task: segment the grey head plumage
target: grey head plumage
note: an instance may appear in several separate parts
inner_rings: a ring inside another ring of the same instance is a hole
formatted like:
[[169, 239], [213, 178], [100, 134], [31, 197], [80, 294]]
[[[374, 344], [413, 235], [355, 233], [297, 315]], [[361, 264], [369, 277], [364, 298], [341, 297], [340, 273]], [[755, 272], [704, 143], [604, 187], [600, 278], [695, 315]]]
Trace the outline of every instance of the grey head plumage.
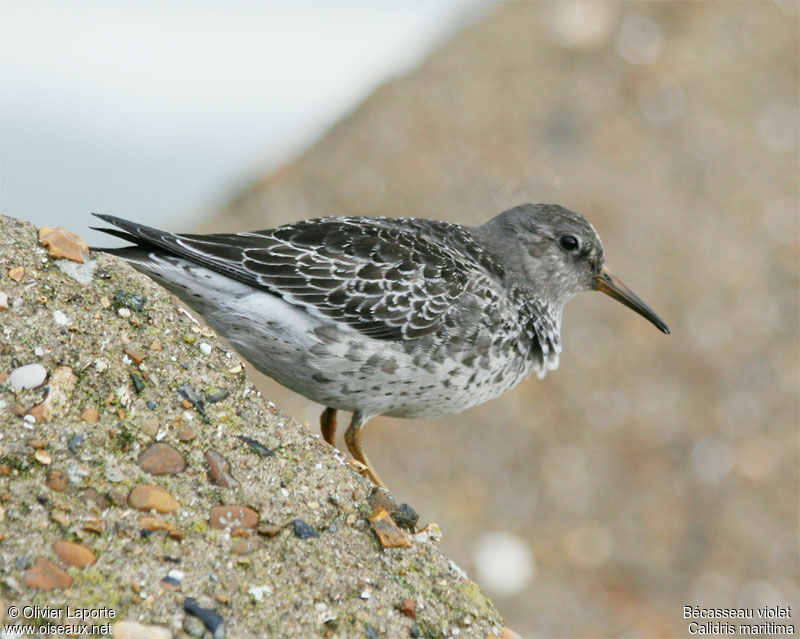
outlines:
[[484, 244], [501, 259], [515, 285], [519, 286], [551, 308], [560, 308], [575, 294], [593, 288], [593, 282], [604, 263], [603, 247], [595, 230], [584, 217], [561, 206], [550, 204], [523, 204], [500, 214], [474, 230]]
[[647, 319], [664, 333], [670, 333], [667, 325], [636, 295], [614, 276], [604, 264], [605, 258], [602, 243], [593, 226], [581, 215], [557, 204], [522, 204], [506, 211], [473, 230], [476, 237], [500, 260], [513, 283], [559, 315], [565, 303], [577, 293], [592, 290], [601, 291], [627, 306]]

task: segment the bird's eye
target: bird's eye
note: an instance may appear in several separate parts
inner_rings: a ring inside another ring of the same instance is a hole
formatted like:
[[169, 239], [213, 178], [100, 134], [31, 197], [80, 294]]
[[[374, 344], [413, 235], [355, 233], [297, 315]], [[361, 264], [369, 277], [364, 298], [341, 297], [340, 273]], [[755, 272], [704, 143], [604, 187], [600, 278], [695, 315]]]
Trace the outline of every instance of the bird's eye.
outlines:
[[560, 247], [566, 251], [572, 252], [577, 250], [579, 247], [579, 241], [575, 236], [571, 235], [563, 235], [558, 240]]

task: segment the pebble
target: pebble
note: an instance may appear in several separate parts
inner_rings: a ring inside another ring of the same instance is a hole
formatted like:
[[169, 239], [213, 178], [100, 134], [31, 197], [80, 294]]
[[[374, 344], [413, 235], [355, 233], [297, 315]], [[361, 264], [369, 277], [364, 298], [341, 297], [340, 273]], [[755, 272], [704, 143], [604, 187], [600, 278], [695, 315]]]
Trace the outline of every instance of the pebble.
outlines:
[[50, 519], [60, 525], [65, 529], [69, 527], [69, 521], [66, 515], [63, 511], [53, 511], [50, 515]]
[[376, 487], [375, 486], [367, 500], [373, 510], [379, 507], [383, 507], [388, 513], [392, 513], [397, 507], [396, 501], [389, 491], [384, 488]]
[[171, 631], [166, 628], [158, 626], [142, 624], [135, 621], [121, 621], [116, 623], [112, 627], [112, 635], [114, 639], [172, 639], [173, 635]]
[[65, 258], [75, 262], [82, 263], [89, 260], [89, 248], [85, 241], [76, 234], [61, 227], [49, 227], [45, 226], [40, 229], [38, 235], [39, 242], [44, 246], [48, 247], [50, 257], [58, 258]]
[[96, 557], [94, 552], [82, 544], [64, 540], [60, 540], [54, 543], [53, 548], [56, 553], [62, 561], [68, 565], [83, 568], [95, 563]]
[[8, 297], [6, 293], [1, 291], [0, 292], [0, 311], [4, 311], [8, 309]]
[[206, 401], [211, 404], [212, 403], [216, 403], [222, 401], [231, 395], [227, 389], [223, 389], [212, 394], [206, 396]]
[[261, 544], [256, 539], [250, 538], [245, 538], [239, 540], [233, 544], [230, 549], [231, 553], [238, 555], [245, 555], [254, 552], [260, 548]]
[[139, 521], [139, 525], [141, 529], [150, 531], [163, 530], [170, 532], [177, 530], [175, 526], [157, 517], [148, 515], [140, 517]]
[[170, 493], [160, 486], [152, 485], [140, 485], [133, 488], [130, 493], [128, 499], [128, 505], [132, 508], [145, 511], [154, 510], [161, 513], [170, 513], [177, 509], [181, 504], [171, 496]]
[[212, 347], [208, 344], [202, 341], [199, 345], [199, 349], [206, 355], [210, 355], [212, 351]]
[[48, 465], [52, 463], [52, 456], [46, 451], [42, 449], [37, 449], [34, 454], [34, 458], [40, 463], [44, 465]]
[[[188, 383], [186, 383], [177, 388], [177, 392], [202, 414], [205, 414], [205, 402], [201, 395], [194, 390]], [[184, 409], [192, 407], [184, 405]]]
[[209, 467], [208, 475], [211, 483], [226, 488], [230, 488], [235, 487], [237, 483], [230, 473], [230, 467], [228, 463], [222, 455], [212, 449], [208, 449], [205, 453], [206, 460]]
[[19, 266], [11, 269], [8, 273], [9, 276], [13, 281], [18, 282], [23, 278], [25, 270], [23, 266]]
[[190, 428], [185, 428], [178, 432], [176, 436], [179, 441], [183, 442], [187, 442], [191, 441], [197, 437], [196, 432]]
[[159, 584], [164, 590], [168, 590], [177, 591], [181, 590], [181, 582], [173, 577], [168, 576], [160, 580]]
[[47, 591], [55, 589], [62, 589], [70, 587], [72, 583], [72, 577], [49, 560], [43, 557], [38, 557], [33, 567], [27, 570], [24, 575], [24, 583], [29, 587]]
[[258, 523], [258, 513], [251, 508], [241, 505], [221, 505], [212, 507], [209, 512], [209, 527], [216, 529], [253, 529]]
[[152, 445], [145, 450], [138, 456], [137, 463], [141, 469], [150, 474], [157, 475], [174, 474], [180, 472], [185, 468], [186, 464], [180, 452], [171, 446], [163, 442], [159, 442]]
[[262, 457], [270, 456], [274, 456], [274, 451], [273, 451], [257, 441], [246, 436], [240, 435], [239, 439], [245, 443]]
[[56, 470], [51, 470], [48, 474], [46, 480], [46, 486], [53, 491], [60, 492], [64, 490], [68, 483], [68, 478], [63, 472]]
[[73, 454], [77, 454], [78, 445], [79, 446], [83, 440], [83, 435], [79, 433], [75, 433], [70, 440], [68, 447]]
[[127, 308], [133, 311], [139, 312], [143, 310], [147, 301], [147, 300], [144, 296], [130, 293], [122, 289], [117, 289], [114, 294], [113, 301], [116, 306]]
[[134, 372], [130, 372], [129, 375], [132, 382], [134, 386], [134, 389], [137, 394], [141, 394], [145, 388], [145, 384], [143, 379], [138, 373]]
[[437, 544], [442, 538], [441, 528], [436, 523], [432, 523], [427, 525], [427, 526], [411, 536], [412, 540], [416, 543], [426, 543], [429, 539]]
[[377, 506], [368, 518], [373, 529], [380, 543], [382, 548], [397, 547], [412, 547], [411, 541], [407, 534], [400, 530], [395, 522], [383, 506]]
[[140, 351], [136, 349], [130, 348], [125, 348], [124, 353], [131, 359], [133, 363], [138, 364], [142, 363], [147, 356], [147, 354]]
[[296, 519], [292, 521], [293, 529], [295, 536], [301, 539], [315, 538], [320, 536], [319, 535], [316, 530], [300, 519]]
[[270, 523], [264, 523], [258, 526], [257, 532], [262, 535], [270, 536], [270, 537], [275, 535], [280, 531], [280, 527], [274, 524]]
[[419, 519], [419, 515], [412, 507], [405, 503], [401, 503], [396, 510], [391, 513], [394, 520], [400, 528], [404, 528], [411, 531], [415, 531]]
[[61, 310], [57, 310], [53, 313], [53, 317], [56, 324], [61, 325], [65, 325], [69, 324], [69, 319]]
[[187, 598], [184, 602], [184, 610], [202, 621], [205, 626], [211, 633], [214, 639], [222, 639], [224, 636], [224, 620], [221, 615], [213, 611], [200, 606], [196, 600], [192, 598]]
[[272, 593], [272, 588], [268, 585], [263, 585], [261, 586], [253, 586], [249, 587], [248, 592], [253, 598], [255, 602], [260, 602], [263, 598], [265, 594], [268, 595]]
[[29, 414], [33, 416], [38, 422], [47, 422], [51, 420], [54, 415], [57, 415], [60, 409], [68, 404], [69, 396], [70, 392], [77, 382], [77, 377], [69, 366], [60, 366], [55, 369], [51, 375], [48, 394], [44, 401], [30, 410]]
[[157, 405], [155, 401], [154, 401], [151, 400], [146, 403], [146, 407], [150, 410], [155, 410], [157, 407]]
[[13, 389], [18, 390], [26, 389], [28, 390], [36, 388], [43, 384], [47, 375], [47, 369], [42, 365], [38, 363], [34, 363], [15, 368], [10, 374], [7, 382]]
[[366, 639], [378, 639], [378, 634], [374, 627], [368, 623], [364, 624], [365, 631], [365, 635]]
[[85, 422], [93, 423], [97, 423], [100, 417], [99, 412], [96, 408], [90, 407], [83, 411], [80, 416], [80, 419]]
[[408, 598], [402, 602], [400, 607], [400, 611], [408, 617], [413, 619], [415, 615], [416, 604], [414, 598]]
[[132, 314], [130, 309], [126, 308], [119, 308], [117, 312], [120, 317], [127, 318], [131, 317]]
[[154, 416], [148, 416], [143, 418], [141, 422], [139, 427], [142, 433], [143, 433], [149, 437], [155, 437], [159, 430], [159, 423], [158, 419]]

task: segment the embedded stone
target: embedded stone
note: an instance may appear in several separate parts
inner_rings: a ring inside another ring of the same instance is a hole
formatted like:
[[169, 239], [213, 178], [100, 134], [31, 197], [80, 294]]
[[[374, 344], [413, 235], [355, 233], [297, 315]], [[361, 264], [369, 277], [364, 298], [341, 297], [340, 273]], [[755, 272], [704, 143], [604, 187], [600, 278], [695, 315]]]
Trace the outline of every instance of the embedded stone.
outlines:
[[80, 419], [85, 422], [94, 423], [99, 422], [99, 411], [92, 407], [85, 409], [81, 414]]
[[155, 510], [161, 513], [174, 512], [181, 504], [171, 496], [170, 493], [160, 486], [152, 485], [140, 485], [133, 488], [130, 493], [128, 499], [128, 505], [133, 508], [145, 511]]
[[187, 442], [191, 441], [197, 437], [196, 432], [190, 428], [186, 427], [179, 431], [176, 435], [177, 439], [182, 442]]
[[56, 470], [51, 470], [48, 474], [45, 482], [47, 487], [54, 491], [59, 492], [63, 491], [66, 487], [69, 481], [67, 477], [63, 472]]
[[383, 506], [378, 506], [368, 518], [373, 529], [380, 542], [382, 548], [395, 547], [411, 547], [412, 543], [407, 534], [400, 529]]
[[157, 442], [149, 447], [139, 455], [137, 462], [141, 469], [150, 474], [157, 475], [174, 474], [183, 470], [186, 465], [181, 453], [168, 444], [161, 442]]
[[237, 482], [230, 474], [230, 466], [223, 456], [212, 449], [208, 449], [205, 453], [205, 457], [209, 468], [208, 475], [211, 483], [222, 487], [229, 488], [236, 486]]
[[47, 370], [42, 364], [34, 363], [18, 367], [11, 371], [7, 381], [10, 387], [16, 390], [20, 390], [24, 389], [28, 390], [36, 388], [43, 384], [47, 375]]
[[24, 583], [29, 587], [47, 591], [55, 589], [64, 589], [69, 587], [72, 583], [72, 577], [49, 560], [43, 557], [38, 557], [35, 562], [34, 566], [27, 570], [24, 575]]
[[49, 227], [45, 226], [40, 229], [38, 235], [40, 243], [44, 246], [48, 247], [49, 255], [56, 258], [64, 258], [81, 263], [89, 259], [89, 248], [85, 241], [76, 234], [61, 227]]
[[304, 521], [296, 518], [292, 523], [294, 533], [298, 538], [303, 539], [320, 537], [317, 531]]
[[251, 508], [241, 505], [220, 505], [211, 508], [209, 514], [209, 527], [216, 529], [250, 529], [255, 527], [258, 522], [258, 513]]
[[64, 540], [59, 540], [53, 546], [54, 550], [59, 557], [68, 565], [82, 568], [94, 564], [96, 560], [96, 556], [93, 551], [81, 544]]

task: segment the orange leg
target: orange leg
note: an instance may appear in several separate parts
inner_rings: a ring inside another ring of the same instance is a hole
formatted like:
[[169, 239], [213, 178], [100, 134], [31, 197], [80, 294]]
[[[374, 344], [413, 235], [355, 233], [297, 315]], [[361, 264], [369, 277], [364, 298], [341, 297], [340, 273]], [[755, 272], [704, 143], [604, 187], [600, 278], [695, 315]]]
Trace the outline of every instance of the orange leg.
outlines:
[[355, 411], [349, 427], [345, 434], [345, 441], [348, 449], [355, 459], [364, 465], [370, 478], [377, 486], [385, 488], [387, 487], [380, 478], [369, 460], [362, 449], [361, 440], [361, 430], [368, 419], [359, 411]]

